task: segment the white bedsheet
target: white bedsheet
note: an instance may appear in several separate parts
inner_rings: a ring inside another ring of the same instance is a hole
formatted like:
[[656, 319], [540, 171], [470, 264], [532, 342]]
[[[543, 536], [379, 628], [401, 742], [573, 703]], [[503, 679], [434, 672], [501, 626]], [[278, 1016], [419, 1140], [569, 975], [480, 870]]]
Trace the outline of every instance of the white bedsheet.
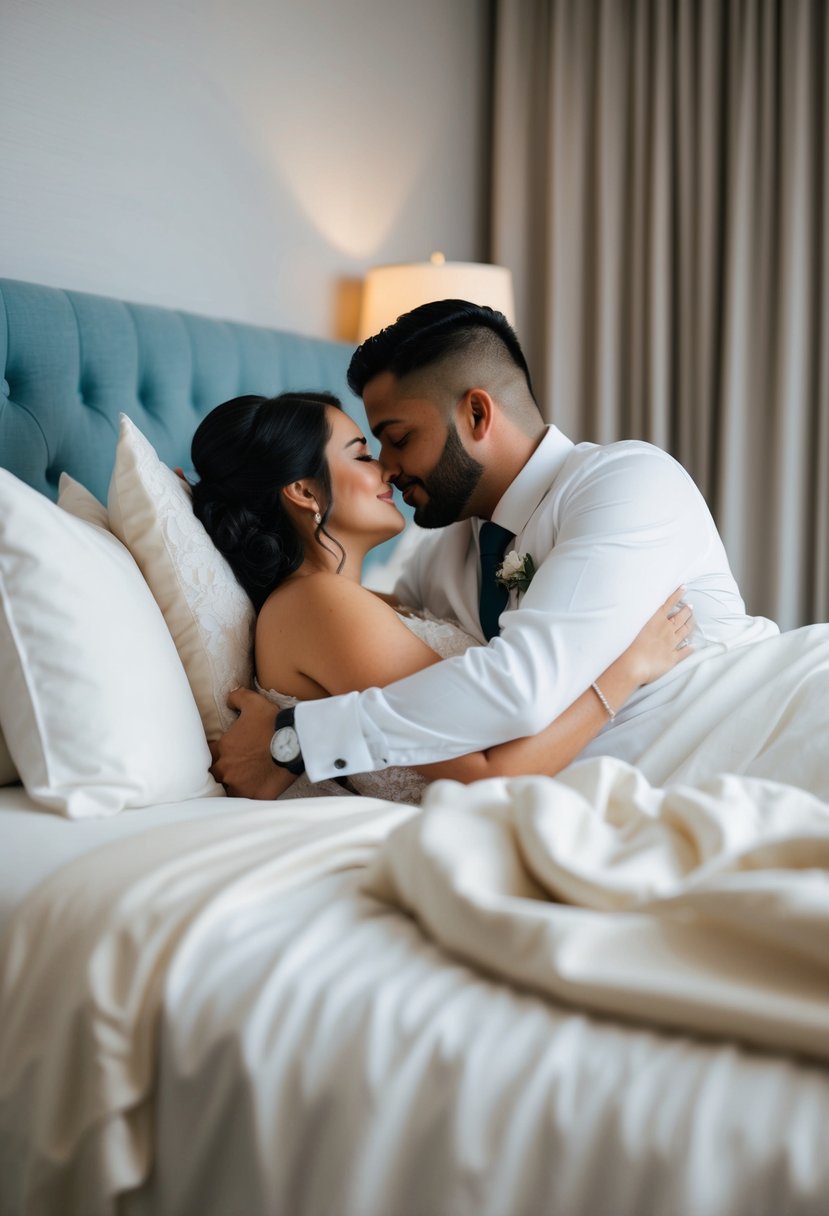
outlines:
[[361, 892], [365, 866], [410, 810], [381, 802], [331, 799], [255, 806], [231, 799], [200, 818], [158, 825], [53, 868], [25, 897], [2, 944], [0, 975], [0, 1212], [89, 1216], [115, 1210], [114, 1194], [127, 1188], [117, 1210], [130, 1216], [206, 1216], [333, 1213], [349, 1216], [537, 1216], [541, 1213], [700, 1216], [815, 1216], [829, 1205], [829, 1076], [820, 1064], [589, 1017], [493, 981], [444, 956], [407, 917]]
[[588, 760], [608, 754], [638, 766], [652, 785], [695, 784], [719, 773], [734, 773], [796, 784], [829, 802], [829, 624], [816, 624], [729, 650], [711, 646], [649, 689], [642, 690], [625, 705], [610, 730], [601, 732], [580, 754]]
[[0, 787], [0, 932], [6, 918], [38, 883], [69, 861], [108, 843], [127, 839], [134, 834], [168, 823], [221, 816], [226, 810], [225, 799], [212, 797], [159, 805], [125, 812], [117, 816], [80, 820], [70, 820], [47, 810], [30, 799], [22, 785]]

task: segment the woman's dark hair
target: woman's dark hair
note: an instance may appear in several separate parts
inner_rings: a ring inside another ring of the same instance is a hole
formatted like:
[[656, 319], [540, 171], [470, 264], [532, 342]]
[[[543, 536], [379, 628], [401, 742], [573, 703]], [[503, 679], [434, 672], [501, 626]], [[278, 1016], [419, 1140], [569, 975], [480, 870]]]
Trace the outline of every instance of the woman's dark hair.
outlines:
[[398, 378], [419, 370], [452, 354], [461, 352], [485, 335], [493, 335], [502, 357], [516, 366], [524, 375], [530, 395], [534, 399], [529, 367], [515, 332], [501, 311], [462, 300], [448, 299], [426, 303], [404, 314], [393, 323], [364, 341], [352, 356], [347, 375], [349, 387], [358, 396], [362, 396], [366, 384], [381, 372], [390, 371]]
[[200, 423], [191, 442], [191, 461], [199, 479], [193, 487], [193, 510], [259, 612], [269, 594], [304, 561], [304, 544], [285, 507], [282, 489], [298, 479], [315, 479], [322, 495], [318, 507], [322, 517], [315, 534], [317, 542], [332, 553], [320, 536], [324, 536], [340, 549], [340, 569], [345, 556], [342, 546], [324, 529], [332, 507], [331, 481], [325, 451], [331, 432], [325, 407], [343, 408], [337, 397], [325, 392], [286, 393], [270, 398], [254, 395], [240, 396], [217, 406]]

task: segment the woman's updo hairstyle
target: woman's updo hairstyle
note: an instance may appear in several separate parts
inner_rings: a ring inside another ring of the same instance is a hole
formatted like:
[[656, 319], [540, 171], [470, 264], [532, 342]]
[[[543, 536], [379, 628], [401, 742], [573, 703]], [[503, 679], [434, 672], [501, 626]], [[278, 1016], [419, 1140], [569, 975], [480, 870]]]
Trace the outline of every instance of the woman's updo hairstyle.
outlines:
[[314, 479], [322, 491], [319, 509], [323, 517], [316, 530], [316, 540], [327, 549], [321, 534], [343, 549], [324, 529], [332, 507], [331, 483], [325, 449], [332, 433], [325, 408], [343, 408], [337, 397], [323, 392], [283, 393], [273, 398], [253, 395], [239, 396], [216, 407], [201, 421], [192, 439], [191, 460], [199, 479], [193, 487], [193, 509], [258, 612], [271, 592], [304, 561], [304, 544], [286, 509], [282, 489], [298, 479]]

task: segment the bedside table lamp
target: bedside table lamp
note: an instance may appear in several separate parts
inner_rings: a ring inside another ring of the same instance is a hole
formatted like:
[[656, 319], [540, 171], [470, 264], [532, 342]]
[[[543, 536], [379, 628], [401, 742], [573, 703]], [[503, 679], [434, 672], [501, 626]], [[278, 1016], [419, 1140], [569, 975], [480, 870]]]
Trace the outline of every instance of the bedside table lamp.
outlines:
[[358, 331], [358, 342], [397, 320], [398, 316], [423, 303], [444, 299], [465, 299], [477, 304], [489, 306], [501, 312], [514, 324], [514, 303], [511, 274], [507, 268], [481, 263], [447, 262], [442, 253], [433, 253], [429, 262], [379, 266], [369, 270], [365, 278]]

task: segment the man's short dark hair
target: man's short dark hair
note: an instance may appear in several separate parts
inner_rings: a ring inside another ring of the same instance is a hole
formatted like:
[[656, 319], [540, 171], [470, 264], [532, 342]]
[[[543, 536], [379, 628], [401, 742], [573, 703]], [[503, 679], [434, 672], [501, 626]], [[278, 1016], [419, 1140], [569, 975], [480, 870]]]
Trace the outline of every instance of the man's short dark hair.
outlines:
[[493, 344], [504, 348], [510, 359], [523, 374], [531, 396], [535, 401], [528, 366], [515, 332], [503, 314], [493, 309], [461, 300], [451, 299], [426, 303], [401, 316], [396, 321], [362, 343], [352, 356], [347, 375], [348, 385], [357, 396], [362, 396], [367, 383], [379, 374], [388, 371], [401, 378], [479, 343], [483, 330], [488, 330], [498, 341]]

